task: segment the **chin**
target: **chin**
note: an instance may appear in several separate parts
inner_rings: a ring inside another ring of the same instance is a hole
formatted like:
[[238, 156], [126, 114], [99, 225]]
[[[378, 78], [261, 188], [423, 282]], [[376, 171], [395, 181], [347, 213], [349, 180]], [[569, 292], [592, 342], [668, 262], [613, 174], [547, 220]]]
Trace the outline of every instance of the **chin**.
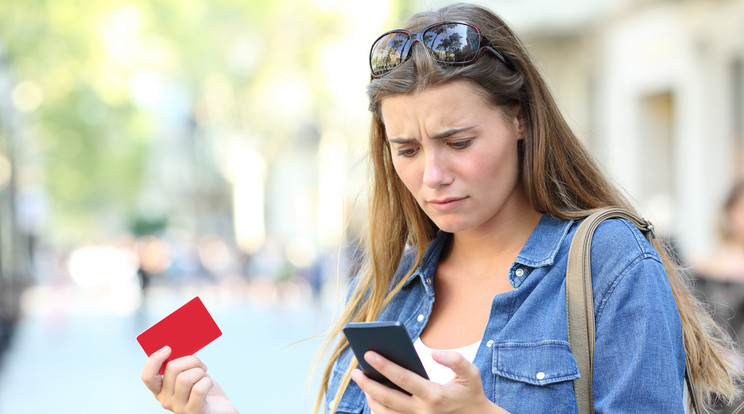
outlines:
[[434, 222], [440, 230], [450, 233], [456, 233], [464, 231], [469, 229], [470, 227], [468, 224], [460, 222], [455, 222], [447, 220], [433, 220]]

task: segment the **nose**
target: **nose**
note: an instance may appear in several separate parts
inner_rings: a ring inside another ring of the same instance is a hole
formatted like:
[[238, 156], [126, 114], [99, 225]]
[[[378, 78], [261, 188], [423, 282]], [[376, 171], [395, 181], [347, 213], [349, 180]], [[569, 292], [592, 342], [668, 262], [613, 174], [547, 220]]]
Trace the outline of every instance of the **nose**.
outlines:
[[438, 188], [452, 183], [453, 176], [447, 164], [445, 157], [442, 156], [433, 152], [429, 152], [425, 157], [425, 163], [423, 175], [423, 183], [430, 188]]

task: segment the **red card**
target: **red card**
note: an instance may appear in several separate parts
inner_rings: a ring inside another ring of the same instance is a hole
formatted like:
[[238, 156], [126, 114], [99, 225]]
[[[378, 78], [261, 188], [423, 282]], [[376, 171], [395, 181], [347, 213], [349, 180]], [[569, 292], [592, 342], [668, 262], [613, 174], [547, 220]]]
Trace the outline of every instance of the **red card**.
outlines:
[[136, 338], [148, 356], [167, 345], [171, 347], [172, 351], [171, 355], [159, 369], [162, 376], [166, 364], [171, 360], [185, 356], [192, 355], [221, 335], [221, 331], [199, 298], [196, 297], [142, 333]]

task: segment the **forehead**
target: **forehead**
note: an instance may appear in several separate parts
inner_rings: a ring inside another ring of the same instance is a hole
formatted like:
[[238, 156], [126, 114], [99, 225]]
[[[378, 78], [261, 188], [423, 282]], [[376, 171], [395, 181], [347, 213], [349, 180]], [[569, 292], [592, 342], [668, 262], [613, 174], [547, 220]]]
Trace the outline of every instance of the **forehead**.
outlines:
[[465, 122], [471, 122], [483, 116], [490, 117], [497, 113], [502, 114], [501, 109], [487, 101], [484, 91], [478, 86], [468, 81], [460, 80], [425, 88], [420, 91], [406, 94], [395, 94], [384, 97], [381, 101], [381, 114], [383, 123], [388, 131], [417, 125], [423, 122], [430, 124], [457, 124]]

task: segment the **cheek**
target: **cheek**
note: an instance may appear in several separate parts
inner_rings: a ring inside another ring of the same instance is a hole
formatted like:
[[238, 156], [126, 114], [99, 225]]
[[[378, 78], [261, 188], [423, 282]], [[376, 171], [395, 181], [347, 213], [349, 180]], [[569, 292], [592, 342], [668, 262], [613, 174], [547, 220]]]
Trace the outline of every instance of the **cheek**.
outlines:
[[408, 190], [412, 192], [416, 186], [415, 184], [416, 180], [416, 176], [415, 167], [413, 163], [404, 159], [397, 157], [393, 156], [392, 161], [395, 173]]
[[[468, 166], [471, 173], [479, 176], [490, 177], [496, 180], [503, 179], [517, 173], [518, 167], [518, 161], [516, 145], [503, 145], [483, 151], [483, 156], [478, 157], [471, 162]], [[492, 154], [486, 157], [485, 154]]]

